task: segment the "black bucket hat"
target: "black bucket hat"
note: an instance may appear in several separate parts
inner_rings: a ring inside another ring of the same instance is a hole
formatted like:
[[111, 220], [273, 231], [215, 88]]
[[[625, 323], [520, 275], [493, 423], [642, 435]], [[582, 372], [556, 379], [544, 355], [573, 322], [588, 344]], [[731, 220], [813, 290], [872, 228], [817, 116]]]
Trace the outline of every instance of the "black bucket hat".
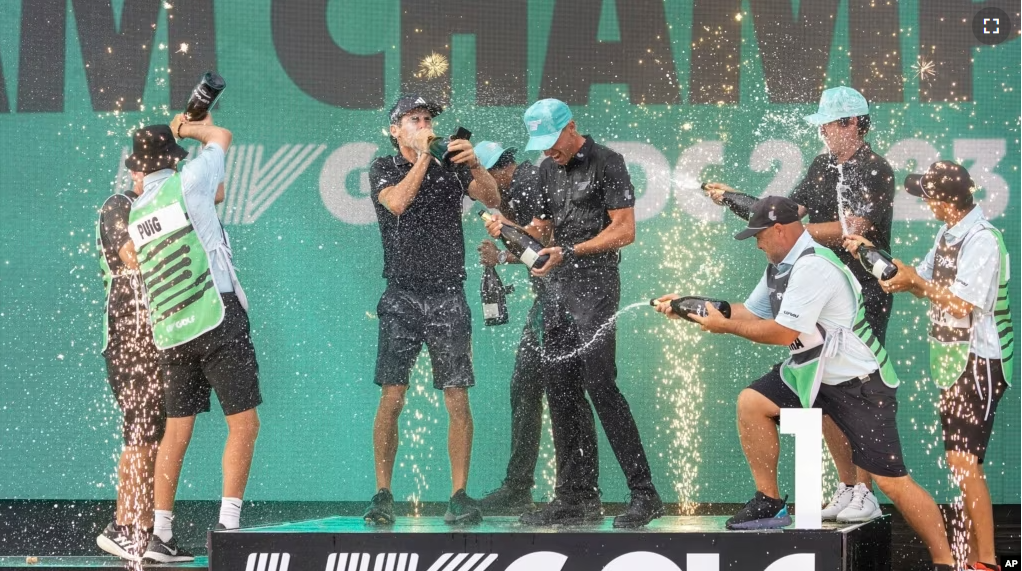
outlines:
[[133, 153], [125, 159], [124, 164], [130, 171], [148, 173], [167, 168], [174, 168], [179, 161], [187, 156], [188, 152], [176, 142], [169, 126], [161, 124], [142, 127], [135, 131], [133, 135]]

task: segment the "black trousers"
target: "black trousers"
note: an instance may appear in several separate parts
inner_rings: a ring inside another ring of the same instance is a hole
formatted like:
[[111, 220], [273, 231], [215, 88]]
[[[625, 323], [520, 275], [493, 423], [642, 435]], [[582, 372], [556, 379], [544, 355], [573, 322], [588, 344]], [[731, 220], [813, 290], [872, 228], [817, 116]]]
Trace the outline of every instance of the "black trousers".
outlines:
[[[531, 310], [520, 341], [511, 382], [510, 393], [512, 417], [511, 432], [511, 454], [508, 465], [504, 485], [512, 489], [529, 490], [535, 485], [534, 473], [538, 459], [542, 425], [542, 403], [547, 377], [552, 376], [574, 379], [575, 383], [581, 383], [582, 367], [579, 357], [544, 360], [543, 341], [544, 334], [543, 323], [544, 304], [542, 294], [537, 297]], [[557, 482], [577, 480], [573, 474], [578, 455], [557, 454]], [[576, 413], [580, 415], [576, 422], [580, 430], [587, 433], [595, 433], [594, 421], [591, 409], [587, 406]]]
[[546, 390], [551, 416], [554, 441], [559, 466], [570, 461], [572, 472], [558, 481], [557, 495], [577, 499], [593, 497], [599, 493], [598, 484], [599, 470], [596, 433], [587, 422], [591, 414], [586, 397], [587, 393], [633, 494], [655, 495], [651, 472], [638, 430], [628, 403], [616, 384], [616, 328], [614, 320], [620, 301], [620, 279], [616, 268], [601, 268], [573, 272], [554, 281], [555, 286], [548, 295], [544, 315], [546, 335], [544, 346], [545, 362], [567, 361], [570, 355], [580, 359], [581, 377], [552, 372], [546, 378]]

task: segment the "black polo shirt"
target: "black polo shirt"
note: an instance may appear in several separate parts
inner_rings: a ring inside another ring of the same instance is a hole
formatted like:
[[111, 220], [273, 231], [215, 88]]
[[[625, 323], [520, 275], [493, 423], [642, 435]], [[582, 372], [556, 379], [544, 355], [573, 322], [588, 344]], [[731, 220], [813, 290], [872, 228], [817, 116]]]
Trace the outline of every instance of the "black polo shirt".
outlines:
[[[118, 275], [123, 273], [126, 268], [119, 255], [120, 249], [131, 240], [128, 230], [128, 224], [130, 209], [133, 202], [138, 196], [130, 190], [122, 194], [111, 195], [104, 203], [100, 211], [99, 236], [103, 255], [112, 274]], [[133, 280], [126, 278], [112, 279], [109, 301], [109, 312], [112, 317], [130, 315], [134, 316], [140, 305], [141, 299], [138, 292], [133, 289]], [[138, 281], [134, 280], [136, 286]]]
[[524, 161], [516, 166], [508, 191], [501, 193], [501, 204], [499, 208], [502, 214], [514, 223], [520, 226], [528, 225], [533, 219], [539, 215], [541, 207], [541, 198], [539, 172], [539, 168], [528, 161]]
[[[802, 180], [789, 197], [806, 208], [810, 223], [823, 223], [839, 221], [838, 186], [843, 181], [842, 199], [846, 212], [870, 221], [872, 228], [864, 236], [884, 251], [890, 251], [895, 186], [893, 169], [884, 158], [873, 152], [869, 144], [865, 142], [849, 160], [839, 166], [833, 154], [825, 153], [816, 157]], [[872, 286], [877, 280], [850, 254], [841, 247], [832, 249], [849, 268], [863, 286]]]
[[[604, 146], [597, 144], [587, 135], [583, 146], [567, 165], [562, 166], [551, 160], [544, 161], [539, 168], [540, 186], [544, 191], [539, 218], [550, 219], [553, 223], [555, 245], [571, 246], [594, 238], [612, 222], [607, 211], [633, 207], [635, 203], [634, 189], [622, 155]], [[616, 267], [620, 258], [618, 250], [578, 257], [575, 267], [579, 269], [606, 267]]]
[[400, 155], [376, 158], [371, 165], [369, 173], [372, 200], [377, 214], [384, 252], [384, 277], [391, 283], [410, 289], [423, 290], [437, 290], [454, 285], [461, 285], [465, 278], [465, 253], [461, 214], [463, 199], [473, 178], [469, 169], [461, 165], [449, 171], [431, 159], [417, 195], [402, 215], [396, 216], [380, 203], [379, 196], [383, 189], [397, 184], [406, 177], [413, 165]]

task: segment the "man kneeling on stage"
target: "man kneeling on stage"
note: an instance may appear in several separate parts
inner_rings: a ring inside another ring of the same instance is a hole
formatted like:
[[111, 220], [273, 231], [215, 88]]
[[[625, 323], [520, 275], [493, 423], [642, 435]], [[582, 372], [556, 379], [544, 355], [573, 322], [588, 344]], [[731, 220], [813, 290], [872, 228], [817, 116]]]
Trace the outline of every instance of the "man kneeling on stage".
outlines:
[[[747, 229], [735, 236], [740, 241], [754, 236], [770, 263], [758, 285], [744, 304], [733, 303], [730, 319], [706, 303], [706, 316], [691, 315], [708, 332], [733, 334], [757, 343], [789, 346], [790, 358], [742, 391], [738, 400], [739, 437], [757, 487], [756, 495], [725, 523], [729, 529], [763, 529], [787, 526], [792, 522], [776, 485], [779, 443], [776, 425], [782, 408], [819, 407], [836, 422], [852, 444], [853, 463], [868, 472], [927, 545], [937, 570], [952, 569], [953, 560], [936, 502], [908, 475], [903, 459], [896, 422], [898, 379], [888, 355], [865, 320], [861, 288], [849, 269], [829, 250], [816, 243], [800, 222], [797, 204], [788, 198], [772, 196], [756, 201]], [[678, 297], [671, 293], [658, 299], [657, 310], [675, 319], [669, 301]]]

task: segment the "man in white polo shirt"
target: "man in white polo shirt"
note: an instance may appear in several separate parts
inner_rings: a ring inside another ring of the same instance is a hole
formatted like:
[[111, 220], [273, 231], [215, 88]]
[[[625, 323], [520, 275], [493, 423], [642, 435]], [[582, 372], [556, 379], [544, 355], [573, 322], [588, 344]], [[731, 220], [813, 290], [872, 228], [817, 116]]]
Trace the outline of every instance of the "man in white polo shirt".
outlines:
[[[993, 426], [998, 403], [1012, 378], [1014, 338], [1008, 294], [1009, 256], [1000, 231], [989, 222], [973, 198], [976, 187], [968, 171], [952, 161], [934, 162], [923, 175], [910, 175], [905, 181], [906, 192], [925, 200], [937, 220], [946, 223], [937, 233], [934, 245], [920, 265], [914, 268], [895, 260], [899, 272], [891, 279], [879, 284], [887, 292], [907, 292], [930, 301], [930, 375], [942, 390], [939, 406], [948, 464], [964, 495], [964, 524], [969, 544], [968, 569], [997, 570], [992, 505], [982, 466]], [[861, 236], [851, 236], [845, 246], [853, 254], [860, 243], [871, 244]]]
[[[748, 228], [735, 236], [740, 241], [754, 236], [770, 262], [761, 280], [745, 304], [733, 303], [730, 320], [707, 303], [707, 316], [690, 316], [708, 332], [733, 334], [761, 344], [789, 346], [789, 358], [741, 392], [738, 401], [739, 436], [757, 487], [756, 495], [727, 522], [728, 529], [762, 529], [782, 527], [791, 523], [786, 507], [786, 497], [781, 499], [776, 482], [779, 442], [776, 424], [781, 408], [818, 407], [832, 418], [851, 443], [853, 464], [867, 471], [927, 545], [937, 570], [950, 570], [953, 560], [937, 506], [927, 492], [912, 481], [903, 462], [896, 420], [898, 379], [888, 355], [866, 321], [859, 283], [832, 251], [815, 242], [800, 221], [798, 205], [789, 198], [770, 196], [755, 202]], [[658, 310], [672, 317], [669, 301], [679, 296], [672, 294], [659, 298]]]

